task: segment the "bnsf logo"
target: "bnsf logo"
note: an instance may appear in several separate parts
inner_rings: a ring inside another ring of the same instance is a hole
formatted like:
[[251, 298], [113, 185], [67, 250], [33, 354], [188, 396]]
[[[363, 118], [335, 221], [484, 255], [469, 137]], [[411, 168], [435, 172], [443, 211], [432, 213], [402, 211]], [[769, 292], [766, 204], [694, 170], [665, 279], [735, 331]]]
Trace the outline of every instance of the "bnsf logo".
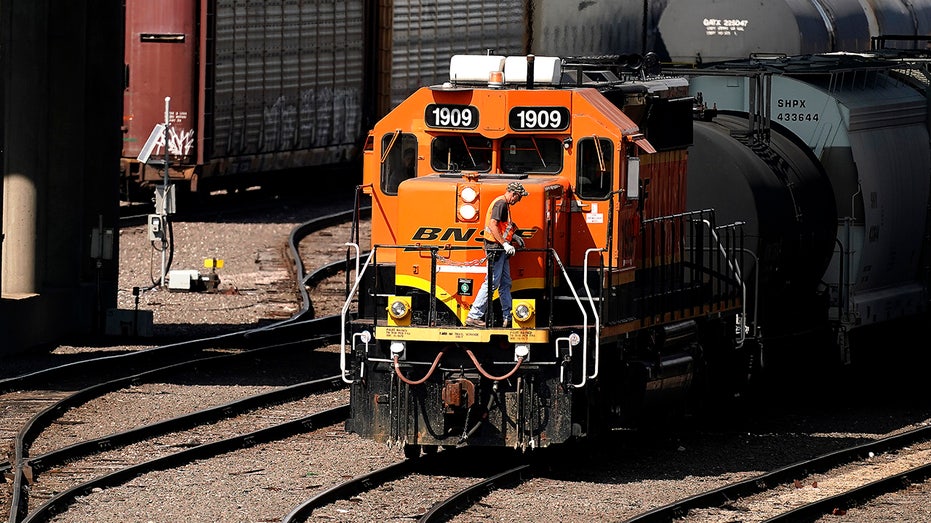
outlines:
[[437, 227], [420, 227], [412, 236], [412, 240], [416, 242], [427, 241], [444, 241], [466, 242], [474, 238], [481, 239], [482, 235], [477, 233], [479, 229], [475, 228], [464, 229], [451, 227], [445, 229]]
[[[473, 239], [480, 242], [483, 238], [483, 234], [476, 228], [467, 228], [467, 229], [452, 227], [447, 228], [433, 227], [419, 227], [411, 237], [414, 242], [434, 241], [445, 242], [467, 242]], [[514, 233], [525, 239], [531, 238], [536, 234], [537, 228], [531, 229], [520, 229]]]

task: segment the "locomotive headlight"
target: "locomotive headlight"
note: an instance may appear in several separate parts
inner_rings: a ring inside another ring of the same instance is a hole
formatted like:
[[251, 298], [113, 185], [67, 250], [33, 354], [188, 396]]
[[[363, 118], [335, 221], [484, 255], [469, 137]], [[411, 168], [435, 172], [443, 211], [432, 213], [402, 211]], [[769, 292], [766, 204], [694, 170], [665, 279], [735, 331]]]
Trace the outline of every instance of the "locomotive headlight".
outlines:
[[407, 307], [405, 303], [401, 301], [396, 301], [392, 303], [391, 310], [392, 317], [399, 318], [406, 316], [408, 311]]
[[476, 209], [473, 205], [469, 204], [464, 204], [459, 207], [459, 212], [460, 218], [464, 221], [473, 221], [477, 218], [478, 213]]
[[460, 194], [460, 198], [466, 203], [473, 203], [478, 195], [477, 191], [471, 187], [465, 187]]
[[473, 222], [477, 221], [479, 216], [478, 205], [479, 192], [471, 186], [461, 186], [458, 190], [459, 205], [457, 210], [458, 214], [458, 220], [466, 222]]
[[531, 317], [532, 311], [529, 305], [525, 303], [522, 303], [515, 307], [514, 313], [515, 317], [520, 321], [526, 321]]
[[407, 296], [391, 296], [388, 301], [388, 324], [392, 326], [406, 326], [410, 325], [411, 307], [411, 298]]
[[535, 300], [531, 299], [514, 299], [512, 306], [512, 317], [516, 327], [523, 328], [535, 328]]

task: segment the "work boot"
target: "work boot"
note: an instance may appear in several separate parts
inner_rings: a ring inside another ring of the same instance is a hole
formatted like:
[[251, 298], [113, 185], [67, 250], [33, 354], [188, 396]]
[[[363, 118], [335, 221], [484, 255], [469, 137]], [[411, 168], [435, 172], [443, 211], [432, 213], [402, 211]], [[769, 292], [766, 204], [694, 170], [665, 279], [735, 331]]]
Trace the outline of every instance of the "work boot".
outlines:
[[467, 317], [466, 324], [467, 326], [474, 327], [485, 327], [486, 325], [485, 321], [481, 319], [477, 318]]

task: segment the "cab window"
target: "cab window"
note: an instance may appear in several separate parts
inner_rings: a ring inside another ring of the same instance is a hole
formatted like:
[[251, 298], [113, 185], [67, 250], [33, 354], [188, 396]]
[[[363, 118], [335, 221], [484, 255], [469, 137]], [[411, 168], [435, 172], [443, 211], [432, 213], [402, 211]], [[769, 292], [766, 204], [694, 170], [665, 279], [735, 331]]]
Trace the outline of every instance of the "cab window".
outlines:
[[417, 140], [414, 134], [401, 134], [393, 133], [385, 135], [382, 139], [382, 150], [383, 161], [381, 165], [381, 174], [380, 181], [382, 193], [396, 196], [400, 182], [416, 176], [417, 164]]
[[501, 172], [506, 173], [557, 173], [562, 170], [563, 152], [562, 140], [552, 138], [520, 137], [503, 139], [501, 143]]
[[611, 141], [607, 139], [600, 139], [586, 138], [579, 140], [576, 147], [577, 155], [577, 175], [576, 192], [580, 197], [588, 199], [604, 199], [608, 197], [612, 189], [613, 157], [613, 147]]
[[460, 171], [462, 170], [484, 172], [489, 171], [491, 166], [491, 141], [481, 136], [454, 135], [452, 136], [439, 136], [434, 139], [431, 146], [431, 167], [438, 172]]

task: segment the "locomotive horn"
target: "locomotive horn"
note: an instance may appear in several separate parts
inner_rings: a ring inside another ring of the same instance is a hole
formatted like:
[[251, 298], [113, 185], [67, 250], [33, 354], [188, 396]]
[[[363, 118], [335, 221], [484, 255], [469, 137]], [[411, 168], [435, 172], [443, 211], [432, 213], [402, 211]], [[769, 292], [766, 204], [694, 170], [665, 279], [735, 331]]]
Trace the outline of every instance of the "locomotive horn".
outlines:
[[534, 88], [534, 64], [535, 56], [532, 54], [527, 54], [527, 80], [526, 85], [528, 90], [529, 90]]

